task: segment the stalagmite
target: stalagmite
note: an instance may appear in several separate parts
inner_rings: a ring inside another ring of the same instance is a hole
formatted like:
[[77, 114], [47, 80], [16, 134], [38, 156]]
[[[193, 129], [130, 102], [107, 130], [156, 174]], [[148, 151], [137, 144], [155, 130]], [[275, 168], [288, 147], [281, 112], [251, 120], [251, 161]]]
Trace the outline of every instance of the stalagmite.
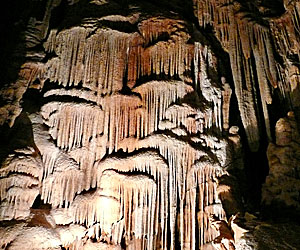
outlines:
[[228, 83], [225, 82], [225, 78], [222, 78], [223, 89], [222, 93], [223, 103], [223, 107], [222, 111], [223, 117], [223, 127], [225, 131], [228, 131], [229, 127], [229, 117], [230, 105], [230, 101], [232, 93], [232, 91]]

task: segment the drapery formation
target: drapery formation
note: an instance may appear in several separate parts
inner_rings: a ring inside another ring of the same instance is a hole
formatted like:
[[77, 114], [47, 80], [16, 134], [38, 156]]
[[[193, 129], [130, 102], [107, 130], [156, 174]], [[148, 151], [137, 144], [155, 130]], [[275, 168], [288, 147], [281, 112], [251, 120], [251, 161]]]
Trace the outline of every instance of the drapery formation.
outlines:
[[[295, 1], [284, 2], [285, 12], [275, 17], [265, 15], [258, 2], [193, 0], [193, 6], [197, 24], [191, 24], [190, 19], [172, 11], [152, 11], [152, 7], [128, 5], [122, 13], [123, 3], [97, 0], [60, 2], [48, 0], [42, 20], [31, 19], [24, 35], [27, 52], [16, 82], [9, 88], [2, 88], [3, 103], [7, 102], [0, 110], [3, 115], [0, 122], [13, 126], [16, 119], [26, 128], [30, 140], [11, 140], [15, 145], [5, 157], [0, 169], [0, 219], [3, 223], [13, 219], [12, 225], [0, 227], [0, 245], [18, 250], [23, 245], [29, 249], [132, 249], [234, 249], [235, 237], [230, 214], [226, 214], [223, 202], [232, 187], [220, 184], [220, 179], [230, 174], [226, 171], [233, 166], [241, 147], [237, 127], [232, 127], [230, 116], [233, 112], [231, 96], [235, 95], [239, 112], [235, 120], [241, 119], [251, 151], [258, 151], [263, 133], [271, 142], [272, 138], [269, 108], [274, 98], [273, 92], [278, 91], [288, 107], [297, 110], [299, 72], [295, 60], [299, 60], [299, 3]], [[223, 52], [229, 56], [230, 64], [221, 70], [221, 60], [204, 36], [216, 36]], [[66, 8], [92, 15], [76, 19], [73, 13], [65, 12], [59, 26], [50, 20], [61, 3]], [[25, 91], [37, 91], [40, 99], [35, 109], [26, 108]], [[271, 160], [275, 146], [268, 151]], [[30, 241], [25, 240], [34, 234]]]
[[[297, 76], [298, 68], [291, 59], [295, 56], [295, 63], [299, 57], [299, 35], [298, 31], [299, 23], [299, 3], [295, 1], [284, 2], [285, 12], [282, 16], [273, 19], [264, 14], [258, 7], [256, 1], [252, 2], [248, 1], [244, 2], [223, 0], [218, 1], [195, 0], [194, 3], [196, 7], [195, 14], [198, 18], [200, 27], [212, 26], [216, 36], [220, 42], [223, 48], [229, 55], [236, 95], [243, 125], [246, 131], [247, 136], [250, 148], [254, 151], [258, 150], [260, 138], [259, 129], [262, 125], [258, 118], [260, 112], [263, 114], [264, 124], [268, 138], [272, 140], [271, 136], [269, 112], [268, 107], [272, 102], [272, 92], [278, 87], [282, 96], [285, 100], [286, 104], [298, 107], [296, 99], [293, 94], [293, 90], [298, 87], [299, 81]], [[275, 60], [276, 56], [280, 56], [280, 60]]]

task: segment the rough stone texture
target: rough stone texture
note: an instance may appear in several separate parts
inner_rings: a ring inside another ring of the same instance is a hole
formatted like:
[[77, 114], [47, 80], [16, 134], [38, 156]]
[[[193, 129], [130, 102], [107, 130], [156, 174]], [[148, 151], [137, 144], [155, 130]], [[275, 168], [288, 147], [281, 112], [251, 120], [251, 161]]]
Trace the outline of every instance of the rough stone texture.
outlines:
[[[273, 131], [276, 136], [276, 143], [271, 143], [267, 151], [270, 167], [270, 172], [263, 189], [263, 201], [269, 206], [275, 199], [299, 209], [299, 192], [298, 159], [300, 138], [293, 113], [289, 113], [287, 118], [280, 119], [275, 128], [272, 122], [279, 114], [270, 111], [274, 101], [298, 113], [299, 15], [299, 1], [280, 2], [273, 8], [268, 1], [230, 1], [226, 0], [162, 1], [147, 2], [141, 1], [77, 0], [49, 0], [40, 2], [38, 13], [27, 19], [18, 44], [23, 44], [22, 50], [14, 51], [19, 59], [14, 61], [17, 71], [1, 89], [0, 126], [6, 139], [1, 145], [0, 192], [0, 247], [10, 249], [236, 249], [256, 249], [260, 247], [292, 248], [296, 245], [274, 239], [280, 226], [274, 224], [271, 230], [262, 222], [245, 213], [246, 223], [239, 222], [237, 214], [245, 210], [241, 184], [245, 180], [246, 150], [256, 152], [271, 140]], [[283, 226], [288, 231], [292, 230], [289, 225]]]
[[269, 174], [266, 179], [266, 182], [263, 187], [263, 200], [267, 206], [273, 202], [282, 203], [289, 207], [292, 207], [299, 210], [300, 208], [299, 204], [300, 194], [300, 178], [299, 173], [300, 169], [299, 165], [300, 153], [300, 138], [295, 117], [293, 112], [289, 112], [285, 118], [280, 118], [276, 124], [276, 143], [270, 143], [268, 147], [267, 154], [269, 162], [269, 168], [270, 166]]
[[295, 249], [295, 250], [299, 248], [299, 224], [292, 221], [288, 222], [262, 221], [252, 214], [247, 213], [243, 216], [240, 216], [231, 221], [231, 223], [234, 233], [238, 230], [234, 230], [236, 227], [236, 223], [243, 227], [244, 232], [241, 238], [237, 242], [235, 246], [237, 250], [253, 250], [260, 249], [258, 250], [269, 249]]

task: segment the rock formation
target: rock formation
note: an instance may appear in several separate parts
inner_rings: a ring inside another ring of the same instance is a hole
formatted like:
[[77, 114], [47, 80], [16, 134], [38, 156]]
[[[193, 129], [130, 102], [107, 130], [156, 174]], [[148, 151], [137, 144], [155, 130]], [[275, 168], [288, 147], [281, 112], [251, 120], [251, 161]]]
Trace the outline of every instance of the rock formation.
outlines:
[[300, 185], [298, 160], [300, 151], [299, 144], [300, 139], [296, 121], [293, 112], [289, 112], [286, 118], [279, 119], [275, 126], [276, 139], [276, 143], [270, 143], [267, 150], [267, 155], [268, 157], [270, 170], [263, 188], [263, 201], [269, 205], [273, 202], [280, 202], [284, 203], [288, 206], [292, 206], [299, 209], [299, 191]]
[[[21, 52], [17, 50], [11, 52], [16, 60], [6, 67], [17, 69], [17, 73], [8, 70], [5, 84], [1, 89], [0, 124], [4, 140], [1, 144], [0, 191], [0, 246], [5, 249], [226, 249], [256, 249], [260, 241], [256, 239], [256, 228], [246, 223], [244, 227], [235, 221], [247, 209], [238, 179], [247, 178], [245, 168], [247, 156], [267, 149], [270, 170], [262, 191], [262, 200], [267, 206], [279, 201], [300, 211], [298, 166], [299, 134], [297, 123], [299, 112], [298, 73], [299, 55], [299, 1], [279, 2], [277, 7], [272, 7], [268, 1], [193, 0], [186, 3], [177, 0], [152, 2], [96, 0], [55, 0], [39, 1], [31, 0], [33, 7], [27, 18], [19, 40], [13, 42], [23, 45]], [[281, 114], [274, 111], [278, 103], [291, 113], [274, 124]]]

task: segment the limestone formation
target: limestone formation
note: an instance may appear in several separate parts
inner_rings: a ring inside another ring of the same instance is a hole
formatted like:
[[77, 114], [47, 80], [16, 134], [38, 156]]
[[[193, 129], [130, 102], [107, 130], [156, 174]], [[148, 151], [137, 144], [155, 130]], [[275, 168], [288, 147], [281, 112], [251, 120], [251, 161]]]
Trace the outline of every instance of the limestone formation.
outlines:
[[[237, 194], [246, 175], [247, 161], [243, 157], [265, 149], [265, 145], [270, 143], [267, 152], [270, 169], [262, 194], [263, 202], [268, 205], [278, 200], [299, 210], [299, 178], [298, 174], [299, 134], [297, 127], [299, 71], [299, 1], [283, 1], [284, 12], [271, 7], [264, 1], [231, 1], [227, 0], [159, 1], [63, 0], [31, 1], [40, 6], [26, 21], [19, 43], [24, 45], [23, 52], [16, 51], [18, 73], [0, 89], [0, 122], [3, 138], [0, 149], [0, 246], [5, 249], [187, 249], [250, 249], [259, 245], [254, 232], [258, 229], [237, 221], [247, 207], [244, 196]], [[273, 121], [279, 116], [273, 109], [280, 102], [285, 109], [294, 110], [274, 126]]]
[[295, 117], [293, 112], [289, 112], [285, 118], [280, 118], [276, 124], [276, 142], [269, 144], [267, 154], [269, 162], [270, 170], [263, 188], [263, 201], [269, 205], [274, 202], [279, 204], [281, 203], [285, 204], [289, 207], [294, 207], [295, 209], [299, 209], [299, 205], [300, 179], [298, 174], [299, 170], [299, 165], [298, 163], [300, 150], [299, 146], [300, 140], [299, 134]]

